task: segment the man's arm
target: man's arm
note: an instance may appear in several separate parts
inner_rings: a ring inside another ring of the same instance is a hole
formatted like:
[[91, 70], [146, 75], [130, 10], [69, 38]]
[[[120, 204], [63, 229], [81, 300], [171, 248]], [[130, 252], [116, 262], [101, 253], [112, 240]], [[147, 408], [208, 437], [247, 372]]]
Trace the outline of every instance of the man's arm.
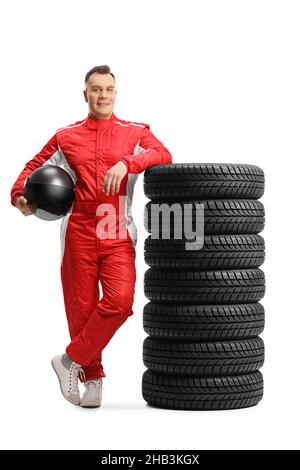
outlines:
[[135, 149], [134, 155], [126, 155], [119, 160], [122, 161], [126, 164], [128, 169], [128, 173], [140, 173], [150, 167], [154, 165], [163, 164], [172, 164], [172, 156], [166, 148], [153, 134], [150, 130], [149, 125], [143, 129], [142, 136]]
[[19, 175], [13, 186], [11, 190], [11, 203], [14, 207], [18, 197], [24, 195], [24, 185], [27, 178], [34, 170], [46, 163], [53, 164], [58, 164], [59, 158], [60, 160], [58, 141], [57, 143], [56, 133], [53, 136], [42, 149], [34, 158], [27, 162], [24, 168]]

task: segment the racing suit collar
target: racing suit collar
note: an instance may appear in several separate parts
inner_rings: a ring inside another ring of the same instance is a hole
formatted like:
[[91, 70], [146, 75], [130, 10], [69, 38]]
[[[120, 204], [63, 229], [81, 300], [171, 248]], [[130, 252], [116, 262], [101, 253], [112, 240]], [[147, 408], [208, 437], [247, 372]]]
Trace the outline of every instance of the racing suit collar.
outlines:
[[86, 119], [86, 124], [89, 128], [94, 129], [102, 128], [107, 127], [113, 124], [117, 118], [116, 117], [114, 113], [112, 113], [111, 117], [108, 119], [96, 119], [92, 118], [88, 113], [88, 115]]

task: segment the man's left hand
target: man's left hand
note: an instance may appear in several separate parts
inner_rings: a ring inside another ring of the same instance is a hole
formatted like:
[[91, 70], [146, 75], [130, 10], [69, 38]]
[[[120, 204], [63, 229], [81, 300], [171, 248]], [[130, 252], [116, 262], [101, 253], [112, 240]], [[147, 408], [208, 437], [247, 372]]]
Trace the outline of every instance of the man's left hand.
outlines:
[[121, 161], [120, 161], [112, 167], [107, 171], [103, 181], [103, 186], [102, 190], [107, 194], [105, 195], [109, 195], [110, 190], [112, 195], [119, 192], [121, 182], [123, 178], [127, 173], [127, 168], [126, 164]]

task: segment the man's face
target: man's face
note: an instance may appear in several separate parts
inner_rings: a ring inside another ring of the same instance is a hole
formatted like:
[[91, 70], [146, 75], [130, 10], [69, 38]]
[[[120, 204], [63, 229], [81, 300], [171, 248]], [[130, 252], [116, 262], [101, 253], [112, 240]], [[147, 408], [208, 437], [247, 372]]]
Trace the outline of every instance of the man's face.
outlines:
[[117, 92], [115, 88], [115, 83], [113, 77], [109, 74], [105, 74], [93, 73], [89, 78], [88, 82], [86, 85], [86, 89], [83, 91], [85, 99], [89, 106], [89, 113], [92, 118], [99, 119], [109, 119], [113, 111], [116, 96]]

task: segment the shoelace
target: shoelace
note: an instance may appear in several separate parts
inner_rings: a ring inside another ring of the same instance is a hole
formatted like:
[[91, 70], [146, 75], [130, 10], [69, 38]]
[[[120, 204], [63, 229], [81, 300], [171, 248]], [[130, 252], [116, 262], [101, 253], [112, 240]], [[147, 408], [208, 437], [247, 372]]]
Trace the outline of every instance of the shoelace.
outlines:
[[102, 385], [102, 383], [101, 379], [97, 379], [95, 380], [87, 381], [84, 383], [85, 387], [85, 394], [84, 392], [85, 397], [92, 396], [99, 393], [101, 389]]
[[76, 366], [73, 362], [69, 369], [70, 375], [69, 374], [70, 379], [71, 391], [74, 393], [79, 393], [78, 384], [78, 378], [79, 376], [84, 383], [86, 379], [84, 371], [81, 367]]

